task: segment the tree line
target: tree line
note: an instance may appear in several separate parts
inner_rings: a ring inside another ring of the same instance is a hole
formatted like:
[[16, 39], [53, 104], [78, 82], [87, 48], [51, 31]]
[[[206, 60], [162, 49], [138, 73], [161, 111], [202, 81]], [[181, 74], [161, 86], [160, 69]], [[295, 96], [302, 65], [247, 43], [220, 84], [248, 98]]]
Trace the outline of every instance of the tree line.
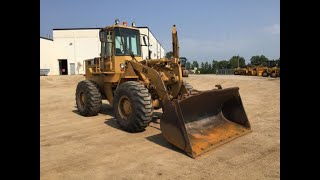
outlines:
[[[266, 66], [269, 59], [263, 55], [255, 55], [257, 56], [252, 56], [250, 60], [250, 63], [246, 64], [245, 65], [245, 60], [243, 57], [239, 56], [233, 56], [228, 60], [223, 60], [219, 61], [215, 60], [202, 62], [199, 65], [198, 61], [186, 62], [186, 68], [189, 69], [196, 69], [202, 73], [200, 74], [205, 74], [216, 73], [217, 68], [218, 69], [233, 69], [239, 67], [244, 68], [248, 66], [255, 66], [262, 65]], [[171, 51], [166, 53], [166, 57], [170, 59], [172, 57], [172, 53]], [[275, 59], [276, 65], [277, 63], [279, 67], [280, 65], [280, 57], [279, 59]]]

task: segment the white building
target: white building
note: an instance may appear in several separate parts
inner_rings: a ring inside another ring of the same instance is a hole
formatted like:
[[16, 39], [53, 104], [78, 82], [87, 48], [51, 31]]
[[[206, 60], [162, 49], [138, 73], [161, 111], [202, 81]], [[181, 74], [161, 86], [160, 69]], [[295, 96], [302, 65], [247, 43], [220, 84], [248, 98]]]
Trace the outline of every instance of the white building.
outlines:
[[[65, 75], [84, 74], [83, 60], [101, 56], [100, 55], [100, 48], [99, 32], [100, 28], [68, 28], [66, 29], [53, 29], [53, 39], [51, 39], [40, 37], [40, 69], [49, 69], [50, 71], [48, 75]], [[147, 35], [146, 40], [149, 46], [143, 46], [142, 47], [142, 59], [149, 59], [149, 52], [151, 59], [156, 59], [165, 57], [165, 52], [163, 48], [159, 42], [151, 32], [148, 27], [137, 27], [140, 29], [140, 33], [145, 35]], [[142, 34], [141, 41], [142, 45], [144, 45], [143, 35]]]
[[56, 52], [53, 40], [48, 38], [40, 37], [40, 69], [48, 69], [50, 70], [49, 74], [59, 74], [59, 64], [57, 63], [58, 61], [56, 57]]
[[141, 40], [140, 42], [144, 45], [143, 36], [145, 35], [150, 38], [148, 40], [146, 37], [146, 43], [150, 45], [150, 46], [142, 46], [142, 58], [145, 59], [149, 59], [149, 52], [150, 54], [150, 59], [159, 59], [165, 57], [165, 53], [164, 49], [161, 45], [159, 41], [157, 40], [148, 27], [138, 27], [140, 31], [141, 36]]

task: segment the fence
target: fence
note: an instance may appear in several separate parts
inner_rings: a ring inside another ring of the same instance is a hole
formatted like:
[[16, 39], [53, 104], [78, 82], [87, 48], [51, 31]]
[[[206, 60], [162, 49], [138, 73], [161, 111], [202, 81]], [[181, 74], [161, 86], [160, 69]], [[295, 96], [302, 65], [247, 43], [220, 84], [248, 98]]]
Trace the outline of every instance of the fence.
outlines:
[[234, 69], [217, 69], [216, 72], [217, 75], [233, 75], [234, 73]]

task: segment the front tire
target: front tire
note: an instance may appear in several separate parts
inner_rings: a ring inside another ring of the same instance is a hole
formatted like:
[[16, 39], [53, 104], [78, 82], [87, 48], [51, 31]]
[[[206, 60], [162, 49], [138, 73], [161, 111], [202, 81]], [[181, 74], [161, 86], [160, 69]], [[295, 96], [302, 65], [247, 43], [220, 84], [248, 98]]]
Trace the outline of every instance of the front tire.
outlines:
[[88, 80], [85, 80], [78, 83], [76, 91], [76, 103], [79, 113], [83, 116], [94, 116], [98, 114], [101, 108], [101, 103], [102, 101], [101, 94], [95, 84]]
[[114, 105], [113, 105], [115, 117], [116, 117], [117, 121], [121, 128], [129, 132], [139, 132], [144, 131], [149, 124], [152, 119], [153, 111], [154, 109], [152, 105], [152, 101], [151, 96], [147, 89], [143, 85], [138, 82], [134, 81], [130, 81], [122, 83], [115, 92], [114, 99]]

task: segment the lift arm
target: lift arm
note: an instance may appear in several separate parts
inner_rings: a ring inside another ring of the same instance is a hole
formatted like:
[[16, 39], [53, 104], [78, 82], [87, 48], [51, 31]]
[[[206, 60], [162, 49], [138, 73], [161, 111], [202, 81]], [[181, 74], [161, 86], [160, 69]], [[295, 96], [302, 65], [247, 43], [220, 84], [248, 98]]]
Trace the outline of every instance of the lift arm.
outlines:
[[160, 75], [156, 70], [141, 64], [133, 61], [127, 61], [127, 63], [130, 63], [134, 69], [140, 73], [144, 74], [146, 77], [150, 78], [151, 82], [154, 86], [156, 91], [157, 91], [158, 95], [162, 101], [170, 100], [170, 98], [166, 87]]

